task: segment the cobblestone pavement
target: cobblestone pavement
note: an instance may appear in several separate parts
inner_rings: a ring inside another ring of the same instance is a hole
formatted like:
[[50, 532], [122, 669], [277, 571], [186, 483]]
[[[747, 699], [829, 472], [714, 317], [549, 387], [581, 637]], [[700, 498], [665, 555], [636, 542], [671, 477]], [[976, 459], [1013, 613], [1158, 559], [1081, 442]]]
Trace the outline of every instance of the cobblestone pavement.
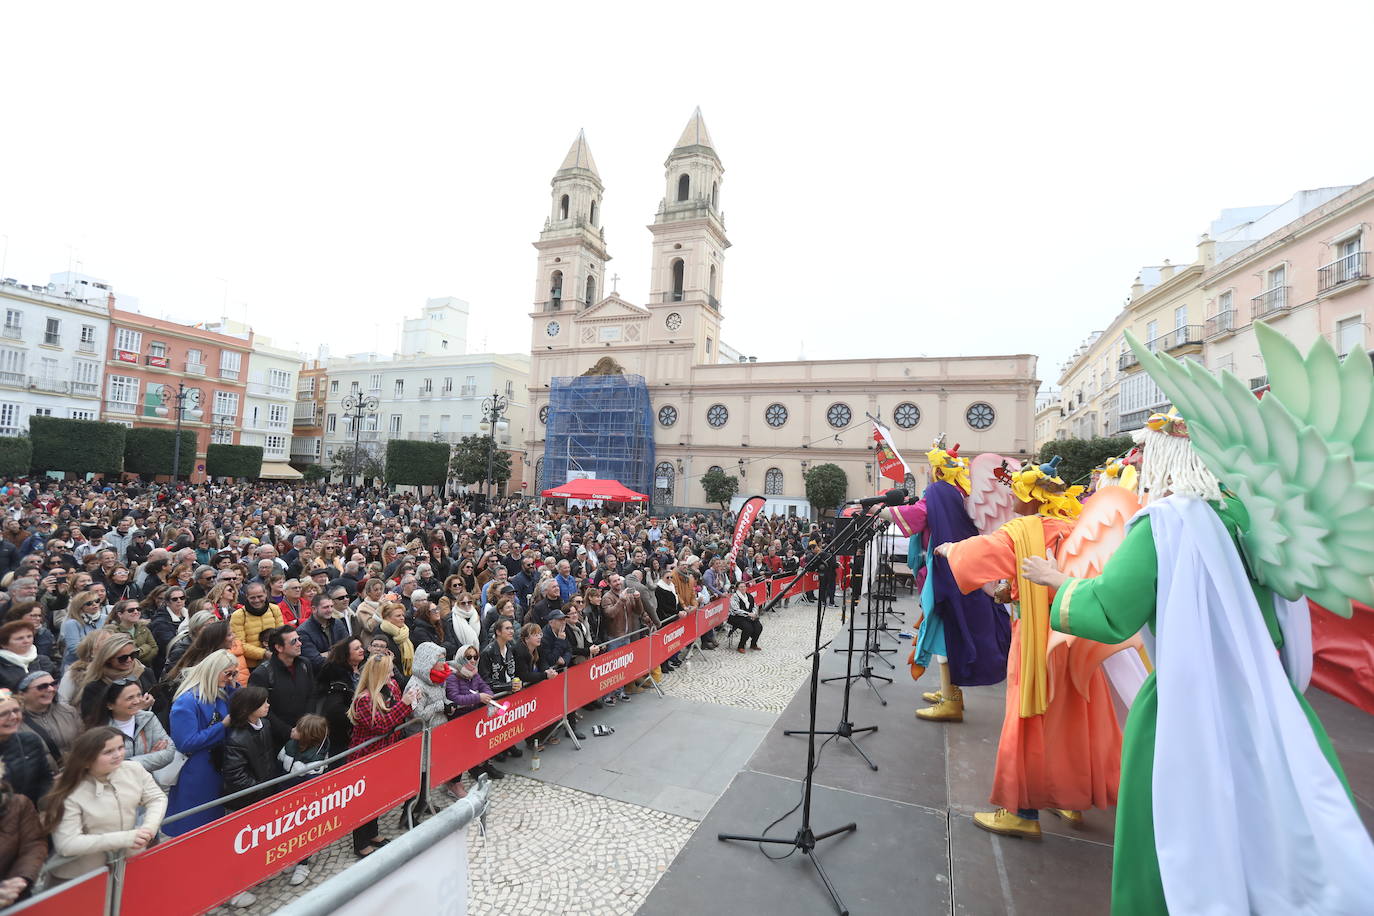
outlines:
[[[529, 757], [503, 765], [508, 777], [494, 784], [485, 838], [475, 824], [469, 831], [470, 915], [475, 916], [574, 914], [589, 916], [632, 916], [698, 825], [690, 819], [516, 775], [521, 765], [528, 766]], [[765, 618], [761, 644], [766, 651], [741, 655], [721, 643], [721, 649], [702, 653], [662, 683], [665, 693], [689, 700], [782, 713], [811, 667], [807, 655], [814, 635], [814, 605], [796, 600]], [[288, 885], [289, 869], [252, 889], [258, 900], [248, 908], [218, 907], [214, 916], [269, 914], [356, 862], [348, 837], [312, 856], [310, 879], [296, 888]], [[380, 824], [383, 836], [397, 836], [398, 808], [382, 816]], [[830, 609], [824, 621], [823, 639], [842, 632], [837, 611]], [[432, 791], [431, 802], [441, 809], [453, 801], [445, 790]]]
[[[727, 646], [722, 628], [719, 649], [694, 653], [692, 659], [660, 685], [667, 695], [700, 702], [756, 709], [781, 714], [795, 694], [799, 683], [810, 674], [810, 660], [806, 658], [814, 639], [815, 605], [795, 598], [789, 607], [778, 606], [777, 611], [764, 615], [760, 645], [763, 651], [740, 654]], [[828, 608], [823, 623], [823, 642], [841, 631], [838, 610]]]

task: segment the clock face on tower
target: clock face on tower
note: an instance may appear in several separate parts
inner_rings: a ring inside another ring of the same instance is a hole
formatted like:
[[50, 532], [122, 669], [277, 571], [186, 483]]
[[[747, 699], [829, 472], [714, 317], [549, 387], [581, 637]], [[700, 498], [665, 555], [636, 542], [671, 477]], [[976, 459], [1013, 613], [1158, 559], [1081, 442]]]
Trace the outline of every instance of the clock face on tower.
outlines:
[[673, 312], [666, 316], [665, 324], [669, 331], [676, 331], [682, 326], [682, 317], [680, 313]]
[[556, 321], [551, 321], [545, 326], [546, 334], [551, 337], [557, 336], [560, 330], [560, 324]]

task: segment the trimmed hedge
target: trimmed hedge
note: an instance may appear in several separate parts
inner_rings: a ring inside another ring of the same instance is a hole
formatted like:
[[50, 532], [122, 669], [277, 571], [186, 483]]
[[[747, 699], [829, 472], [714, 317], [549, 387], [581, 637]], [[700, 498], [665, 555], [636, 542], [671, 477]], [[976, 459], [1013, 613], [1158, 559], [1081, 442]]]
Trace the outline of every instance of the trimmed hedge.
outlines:
[[388, 441], [387, 446], [384, 479], [388, 485], [441, 486], [447, 481], [450, 447], [447, 443], [392, 439]]
[[238, 480], [257, 479], [260, 475], [262, 467], [264, 450], [261, 446], [253, 446], [212, 444], [207, 448], [206, 472], [209, 477], [231, 477]]
[[0, 437], [0, 476], [12, 478], [29, 475], [32, 459], [32, 441], [26, 436], [15, 436], [13, 437]]
[[37, 472], [62, 471], [77, 473], [116, 473], [122, 470], [126, 438], [129, 429], [119, 424], [41, 416], [30, 417], [30, 438], [32, 446], [32, 469]]
[[[176, 434], [174, 428], [134, 428], [127, 431], [124, 454], [124, 471], [148, 476], [171, 475]], [[197, 442], [197, 436], [194, 430], [182, 429], [178, 476], [189, 477], [195, 469]]]

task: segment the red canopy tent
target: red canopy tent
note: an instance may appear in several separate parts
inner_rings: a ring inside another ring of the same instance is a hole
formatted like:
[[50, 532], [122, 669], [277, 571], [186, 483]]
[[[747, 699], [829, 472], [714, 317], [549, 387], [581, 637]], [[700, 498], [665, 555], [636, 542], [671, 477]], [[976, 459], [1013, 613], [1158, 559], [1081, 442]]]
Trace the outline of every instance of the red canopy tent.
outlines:
[[576, 479], [559, 486], [542, 491], [541, 496], [548, 498], [561, 498], [591, 500], [603, 500], [615, 502], [647, 502], [650, 497], [629, 489], [616, 480]]

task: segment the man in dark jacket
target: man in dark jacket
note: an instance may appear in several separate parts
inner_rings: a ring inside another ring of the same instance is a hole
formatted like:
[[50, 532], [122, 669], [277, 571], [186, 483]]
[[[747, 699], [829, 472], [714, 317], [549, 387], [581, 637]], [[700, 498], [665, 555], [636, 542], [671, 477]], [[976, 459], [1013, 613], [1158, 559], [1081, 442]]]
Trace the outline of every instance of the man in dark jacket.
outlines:
[[276, 749], [280, 750], [290, 738], [290, 732], [300, 717], [310, 711], [314, 687], [314, 674], [308, 663], [301, 660], [302, 639], [293, 626], [282, 626], [268, 632], [267, 647], [272, 656], [254, 669], [248, 683], [267, 689], [269, 696], [269, 720]]
[[522, 609], [528, 608], [530, 604], [530, 596], [536, 583], [535, 562], [532, 557], [523, 557], [520, 571], [511, 579], [511, 583], [514, 587], [516, 597]]
[[325, 657], [332, 646], [352, 634], [348, 621], [338, 613], [333, 596], [322, 592], [315, 597], [311, 616], [299, 627], [297, 634], [301, 639], [301, 655], [312, 670], [318, 672], [325, 663]]

